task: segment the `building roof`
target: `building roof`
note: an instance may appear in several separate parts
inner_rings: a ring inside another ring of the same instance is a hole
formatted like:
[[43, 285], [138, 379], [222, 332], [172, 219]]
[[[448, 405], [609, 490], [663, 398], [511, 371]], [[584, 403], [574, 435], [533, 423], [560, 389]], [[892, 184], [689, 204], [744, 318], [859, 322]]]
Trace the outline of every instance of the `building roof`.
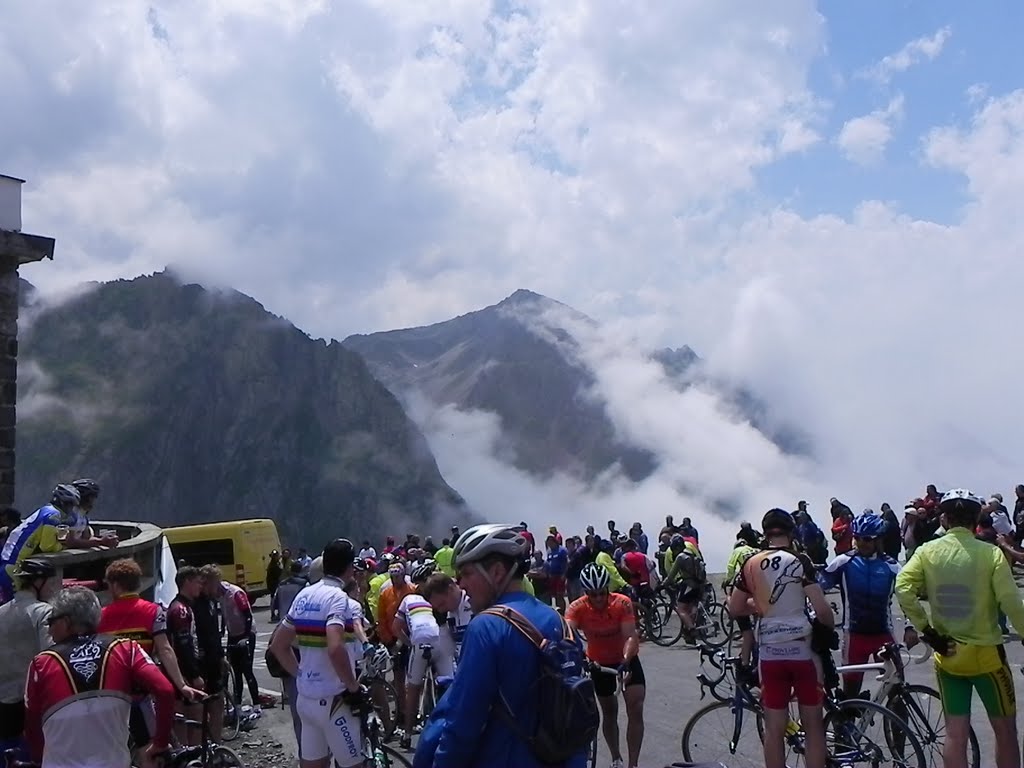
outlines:
[[26, 180], [16, 177], [4, 174], [0, 174], [0, 179], [6, 179], [14, 181], [21, 183], [26, 183]]

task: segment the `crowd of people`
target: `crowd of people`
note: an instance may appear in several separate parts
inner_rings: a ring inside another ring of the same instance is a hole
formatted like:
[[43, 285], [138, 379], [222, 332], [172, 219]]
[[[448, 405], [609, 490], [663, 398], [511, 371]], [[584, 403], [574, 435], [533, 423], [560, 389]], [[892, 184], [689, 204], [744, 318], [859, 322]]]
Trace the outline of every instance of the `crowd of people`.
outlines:
[[[637, 767], [643, 747], [646, 683], [636, 604], [649, 590], [668, 590], [690, 642], [696, 642], [692, 614], [710, 580], [699, 533], [687, 517], [678, 526], [670, 515], [655, 538], [636, 522], [623, 535], [614, 521], [576, 536], [551, 526], [539, 537], [526, 523], [455, 528], [437, 546], [431, 537], [387, 538], [379, 551], [370, 541], [332, 540], [315, 559], [306, 550], [273, 552], [267, 574], [276, 629], [269, 644], [267, 667], [283, 681], [303, 768], [361, 765], [363, 713], [381, 704], [366, 669], [388, 670], [399, 698], [395, 734], [399, 747], [412, 751], [413, 734], [421, 730], [412, 760], [417, 767], [581, 765], [599, 726], [614, 768]], [[742, 523], [724, 571], [728, 609], [742, 635], [741, 653], [758, 682], [764, 714], [764, 758], [767, 768], [783, 768], [790, 702], [797, 701], [809, 768], [826, 765], [823, 663], [839, 645], [835, 617], [823, 593], [841, 587], [844, 601], [843, 650], [846, 662], [859, 664], [894, 640], [890, 606], [894, 594], [909, 622], [900, 640], [909, 647], [923, 641], [933, 649], [945, 718], [944, 765], [965, 765], [972, 693], [977, 692], [993, 726], [997, 768], [1018, 768], [1020, 761], [1013, 684], [1003, 649], [1007, 618], [1019, 633], [1024, 627], [1024, 607], [1009, 565], [1024, 561], [1024, 486], [1018, 486], [1012, 513], [996, 493], [983, 500], [962, 489], [942, 493], [930, 485], [924, 495], [905, 504], [902, 520], [887, 505], [855, 515], [847, 504], [832, 498], [827, 528], [818, 527], [806, 502], [766, 513], [758, 526]], [[0, 739], [52, 764], [129, 765], [131, 743], [140, 761], [165, 753], [170, 743], [197, 744], [198, 730], [175, 723], [175, 712], [195, 721], [207, 716], [212, 737], [218, 739], [225, 714], [221, 693], [231, 667], [238, 703], [246, 685], [255, 708], [262, 702], [253, 670], [255, 642], [253, 610], [244, 591], [225, 580], [217, 565], [178, 568], [176, 597], [166, 608], [139, 597], [142, 571], [134, 559], [113, 560], [103, 578], [113, 600], [102, 608], [93, 589], [61, 586], [44, 554], [69, 546], [110, 546], [110, 536], [96, 536], [87, 520], [100, 488], [84, 479], [55, 487], [50, 503], [20, 522], [10, 515], [2, 551], [6, 589], [0, 614]], [[444, 694], [428, 717], [420, 718], [420, 698], [428, 672]], [[863, 681], [853, 674], [843, 679], [843, 696], [856, 697]], [[623, 745], [618, 720], [620, 696], [627, 718]]]

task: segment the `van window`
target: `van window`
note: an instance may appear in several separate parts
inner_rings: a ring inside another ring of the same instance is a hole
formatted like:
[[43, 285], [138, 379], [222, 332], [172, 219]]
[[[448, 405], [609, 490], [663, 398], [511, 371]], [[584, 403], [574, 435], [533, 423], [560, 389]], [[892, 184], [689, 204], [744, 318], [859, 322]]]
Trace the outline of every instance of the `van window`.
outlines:
[[184, 560], [188, 565], [199, 566], [212, 563], [222, 565], [235, 565], [234, 544], [231, 539], [216, 539], [192, 542], [172, 543], [171, 547], [173, 555], [176, 561]]

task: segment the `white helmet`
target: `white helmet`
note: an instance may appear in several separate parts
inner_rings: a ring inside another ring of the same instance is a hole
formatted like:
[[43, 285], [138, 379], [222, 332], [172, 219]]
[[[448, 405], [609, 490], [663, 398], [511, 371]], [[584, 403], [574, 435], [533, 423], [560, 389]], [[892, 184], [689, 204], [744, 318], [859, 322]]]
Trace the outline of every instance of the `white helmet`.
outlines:
[[980, 509], [984, 503], [981, 498], [973, 494], [970, 490], [962, 488], [959, 488], [950, 490], [944, 494], [939, 505], [944, 506], [948, 505], [954, 507], [969, 504], [975, 505]]
[[490, 555], [500, 555], [516, 559], [521, 559], [527, 556], [530, 548], [528, 540], [512, 526], [500, 524], [484, 524], [470, 528], [461, 535], [454, 546], [454, 562], [456, 567], [481, 560]]
[[414, 584], [421, 583], [431, 576], [436, 570], [436, 562], [432, 559], [428, 559], [422, 563], [413, 565], [410, 577]]
[[369, 669], [375, 673], [384, 674], [388, 669], [391, 663], [391, 656], [387, 649], [384, 645], [378, 645], [373, 653], [369, 662]]
[[603, 567], [595, 563], [588, 563], [582, 570], [580, 576], [580, 584], [585, 592], [591, 592], [600, 591], [608, 589], [610, 582], [610, 576], [607, 570]]

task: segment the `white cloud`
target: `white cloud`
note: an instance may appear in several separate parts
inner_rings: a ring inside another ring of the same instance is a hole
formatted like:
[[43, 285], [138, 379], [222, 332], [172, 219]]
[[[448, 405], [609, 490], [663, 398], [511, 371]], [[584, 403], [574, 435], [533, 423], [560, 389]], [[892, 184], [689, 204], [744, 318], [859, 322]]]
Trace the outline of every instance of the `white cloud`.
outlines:
[[[896, 207], [865, 199], [851, 216], [803, 216], [760, 197], [759, 172], [816, 141], [822, 105], [808, 87], [808, 72], [824, 50], [825, 21], [808, 0], [767, 3], [608, 3], [597, 14], [588, 3], [490, 2], [202, 2], [132, 2], [78, 3], [40, 2], [0, 5], [0, 99], [20, 106], [0, 122], [3, 171], [27, 178], [25, 228], [57, 237], [57, 260], [23, 270], [45, 289], [151, 271], [169, 263], [243, 290], [314, 334], [336, 335], [437, 321], [488, 303], [525, 285], [599, 317], [649, 332], [652, 343], [690, 343], [720, 371], [766, 394], [781, 416], [811, 431], [822, 454], [812, 468], [781, 462], [751, 433], [713, 421], [713, 405], [696, 392], [684, 401], [671, 400], [643, 364], [596, 355], [600, 384], [620, 429], [654, 444], [717, 491], [733, 476], [751, 518], [771, 498], [788, 505], [796, 488], [825, 488], [861, 507], [917, 492], [925, 482], [971, 485], [986, 492], [1014, 484], [1019, 430], [1012, 419], [1022, 376], [1013, 312], [1024, 277], [1024, 229], [1014, 205], [1024, 191], [1024, 93], [990, 94], [968, 124], [938, 128], [923, 141], [923, 158], [965, 189], [968, 202], [960, 219], [943, 225], [902, 214]], [[899, 115], [891, 103], [878, 121], [844, 126], [845, 150], [863, 159], [883, 154]], [[884, 79], [939, 54], [950, 33], [944, 29], [884, 60]], [[553, 499], [571, 508], [574, 488]], [[643, 498], [651, 511], [675, 502]]]
[[862, 165], [870, 165], [878, 162], [883, 158], [886, 147], [892, 139], [895, 127], [903, 117], [903, 96], [897, 96], [883, 109], [876, 110], [866, 115], [854, 118], [845, 122], [836, 139], [837, 145], [847, 159]]
[[886, 56], [874, 66], [863, 74], [882, 83], [888, 83], [894, 75], [903, 72], [920, 63], [933, 60], [939, 56], [952, 34], [952, 29], [948, 26], [940, 29], [930, 36], [923, 36], [909, 42], [895, 53]]

